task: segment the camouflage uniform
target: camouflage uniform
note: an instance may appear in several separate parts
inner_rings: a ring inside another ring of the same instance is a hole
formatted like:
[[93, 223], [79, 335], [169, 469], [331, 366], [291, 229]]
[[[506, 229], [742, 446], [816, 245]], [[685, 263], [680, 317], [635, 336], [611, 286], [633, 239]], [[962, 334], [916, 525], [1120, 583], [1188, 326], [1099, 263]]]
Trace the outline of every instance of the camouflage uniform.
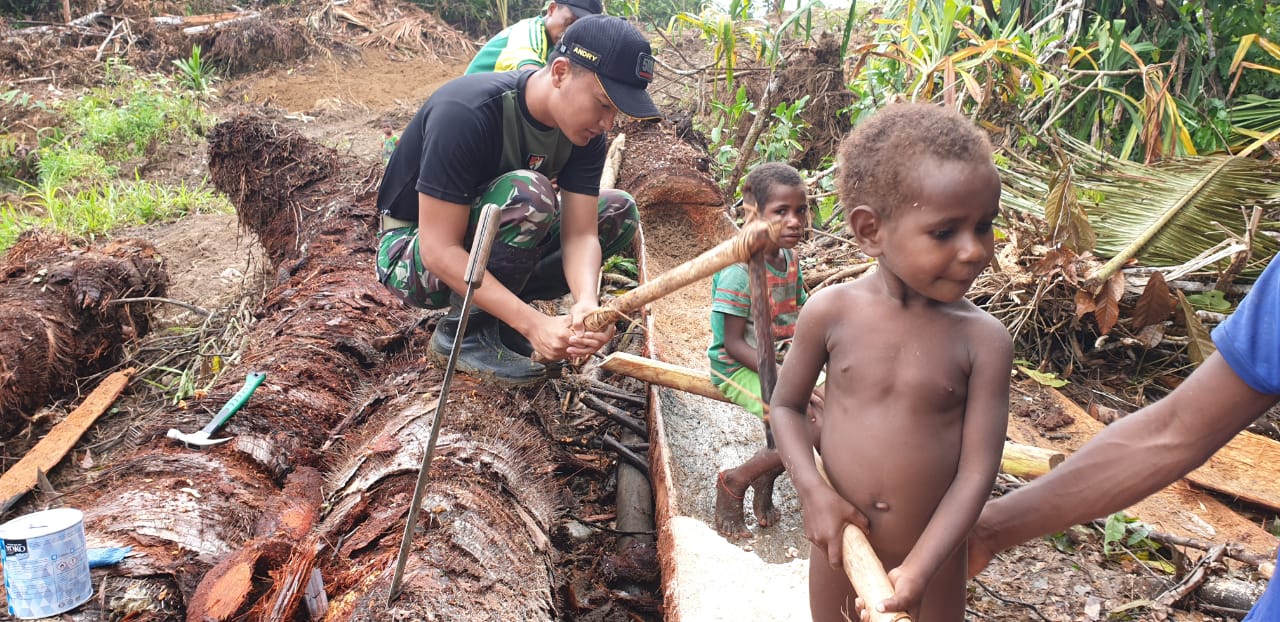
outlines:
[[[539, 261], [557, 255], [560, 248], [560, 213], [558, 197], [550, 181], [540, 173], [518, 169], [498, 177], [471, 206], [470, 221], [464, 244], [469, 249], [481, 210], [490, 203], [500, 206], [499, 227], [494, 243], [522, 249], [537, 249]], [[411, 306], [433, 309], [447, 306], [450, 290], [439, 278], [424, 269], [418, 249], [417, 226], [389, 228], [380, 235], [377, 262], [378, 280]], [[598, 199], [599, 233], [602, 256], [606, 258], [623, 250], [633, 239], [638, 224], [638, 211], [634, 199], [624, 191], [602, 190]]]

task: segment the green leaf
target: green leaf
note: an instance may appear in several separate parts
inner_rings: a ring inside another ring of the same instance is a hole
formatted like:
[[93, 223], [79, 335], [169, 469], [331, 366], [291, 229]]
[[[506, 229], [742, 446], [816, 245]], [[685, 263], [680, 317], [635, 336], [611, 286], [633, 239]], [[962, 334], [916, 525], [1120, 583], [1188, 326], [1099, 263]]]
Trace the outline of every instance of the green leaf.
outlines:
[[1188, 302], [1198, 309], [1222, 313], [1231, 310], [1231, 303], [1224, 298], [1223, 292], [1216, 290], [1189, 295], [1186, 297]]
[[1129, 519], [1121, 512], [1111, 514], [1107, 519], [1104, 528], [1103, 548], [1104, 554], [1110, 555], [1117, 552], [1113, 547], [1124, 538], [1125, 533]]
[[1069, 381], [1057, 377], [1055, 372], [1042, 372], [1028, 367], [1018, 366], [1019, 371], [1025, 374], [1030, 378], [1043, 385], [1058, 388], [1069, 384]]
[[[1095, 255], [1113, 258], [1095, 277], [1100, 281], [1107, 278], [1132, 257], [1149, 267], [1180, 267], [1232, 235], [1245, 238], [1248, 213], [1253, 206], [1268, 206], [1280, 200], [1280, 168], [1260, 159], [1225, 156], [1191, 157], [1147, 166], [1114, 158], [1068, 135], [1060, 133], [1059, 138], [1072, 156], [1073, 183], [1082, 197], [1096, 196], [1102, 199], [1088, 206], [1089, 221], [1097, 236]], [[1022, 159], [1014, 168], [1002, 174], [1006, 192], [1001, 195], [1002, 205], [1045, 217], [1044, 204], [1056, 172]], [[1255, 278], [1280, 248], [1280, 242], [1267, 235], [1254, 235], [1252, 259], [1241, 274]]]

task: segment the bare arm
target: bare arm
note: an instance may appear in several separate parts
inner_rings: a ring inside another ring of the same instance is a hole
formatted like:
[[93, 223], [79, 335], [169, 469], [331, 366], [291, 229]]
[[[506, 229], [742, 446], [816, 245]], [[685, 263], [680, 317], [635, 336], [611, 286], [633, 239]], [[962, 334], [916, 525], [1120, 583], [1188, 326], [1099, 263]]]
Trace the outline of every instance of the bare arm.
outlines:
[[750, 346], [745, 338], [747, 323], [747, 317], [723, 313], [724, 319], [724, 346], [727, 353], [740, 364], [758, 373], [759, 362], [755, 347]]
[[[419, 253], [425, 269], [438, 277], [454, 292], [465, 292], [466, 286], [464, 280], [469, 254], [464, 245], [469, 220], [470, 206], [448, 202], [419, 193], [419, 222], [431, 225], [419, 228]], [[567, 331], [550, 318], [526, 304], [490, 274], [486, 274], [480, 287], [472, 295], [475, 304], [530, 338], [538, 349], [554, 358], [564, 358], [568, 346]]]
[[1183, 476], [1200, 465], [1279, 400], [1280, 396], [1258, 393], [1242, 380], [1216, 352], [1169, 395], [1108, 426], [1050, 473], [1019, 490], [987, 504], [974, 530], [969, 573], [974, 574], [988, 562], [992, 554], [1021, 542], [1126, 508]]
[[829, 561], [834, 568], [841, 568], [841, 534], [846, 523], [866, 529], [869, 523], [864, 515], [826, 483], [818, 472], [813, 456], [814, 446], [807, 427], [806, 413], [817, 378], [828, 357], [827, 330], [843, 311], [833, 289], [814, 296], [801, 311], [796, 326], [796, 334], [785, 364], [781, 368], [770, 406], [770, 419], [779, 453], [801, 499], [806, 539], [826, 552]]
[[587, 314], [599, 308], [598, 292], [602, 260], [598, 229], [598, 196], [561, 191], [562, 215], [561, 241], [563, 250], [563, 269], [575, 303], [570, 312], [572, 333], [569, 339], [568, 355], [574, 357], [587, 356], [597, 351], [612, 339], [615, 330], [611, 324], [605, 331], [597, 332], [586, 331], [583, 322]]

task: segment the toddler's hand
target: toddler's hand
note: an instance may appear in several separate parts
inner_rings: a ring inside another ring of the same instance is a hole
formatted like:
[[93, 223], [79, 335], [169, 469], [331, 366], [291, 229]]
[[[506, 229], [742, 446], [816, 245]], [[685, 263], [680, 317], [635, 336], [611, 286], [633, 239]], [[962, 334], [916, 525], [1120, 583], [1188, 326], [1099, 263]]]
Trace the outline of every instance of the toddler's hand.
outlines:
[[825, 486], [802, 500], [805, 535], [810, 542], [824, 551], [833, 569], [842, 572], [842, 533], [845, 526], [850, 524], [864, 531], [868, 529], [869, 523], [866, 517], [855, 507], [829, 487]]

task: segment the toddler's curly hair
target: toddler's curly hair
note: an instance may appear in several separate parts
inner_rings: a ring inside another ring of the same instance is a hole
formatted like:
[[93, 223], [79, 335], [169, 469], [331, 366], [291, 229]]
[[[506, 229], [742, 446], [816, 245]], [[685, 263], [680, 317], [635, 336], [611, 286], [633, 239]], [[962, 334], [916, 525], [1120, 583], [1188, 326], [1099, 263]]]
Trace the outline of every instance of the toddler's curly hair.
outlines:
[[896, 209], [917, 199], [918, 168], [928, 159], [969, 162], [991, 162], [992, 147], [985, 133], [960, 114], [938, 105], [921, 103], [900, 103], [885, 107], [860, 124], [842, 140], [838, 152], [837, 190], [843, 207], [848, 211], [859, 205], [867, 205], [883, 218], [891, 218]]

